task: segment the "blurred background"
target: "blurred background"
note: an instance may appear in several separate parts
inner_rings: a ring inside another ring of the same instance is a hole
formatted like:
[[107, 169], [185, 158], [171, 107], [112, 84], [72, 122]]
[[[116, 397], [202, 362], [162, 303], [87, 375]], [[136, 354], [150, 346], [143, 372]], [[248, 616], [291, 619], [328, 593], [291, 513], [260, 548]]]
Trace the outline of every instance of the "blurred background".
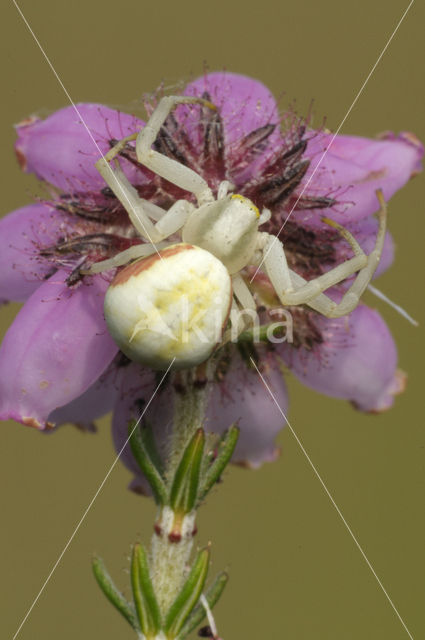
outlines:
[[[326, 116], [329, 129], [337, 128], [408, 4], [402, 0], [342, 2], [332, 0], [293, 2], [270, 0], [248, 3], [232, 0], [162, 2], [79, 0], [69, 2], [21, 0], [20, 6], [74, 101], [99, 102], [132, 110], [143, 92], [154, 90], [162, 81], [171, 88], [202, 73], [205, 62], [211, 70], [225, 69], [259, 78], [277, 95], [285, 92], [281, 107], [296, 99], [299, 111], [305, 111], [314, 97], [316, 125]], [[281, 459], [255, 472], [232, 468], [199, 514], [199, 546], [212, 541], [213, 573], [228, 566], [232, 578], [215, 615], [224, 640], [290, 639], [295, 640], [400, 640], [408, 637], [288, 428], [280, 434]], [[305, 389], [288, 374], [291, 397], [290, 420], [414, 638], [424, 637], [425, 436], [423, 426], [423, 329], [414, 327], [369, 296], [367, 302], [381, 309], [398, 343], [400, 367], [409, 374], [408, 388], [387, 414], [361, 415], [344, 402], [327, 398]], [[1, 566], [2, 638], [12, 637], [115, 457], [107, 418], [100, 423], [97, 435], [84, 434], [69, 425], [50, 437], [15, 423], [3, 423], [0, 438], [1, 506], [0, 552]], [[129, 473], [117, 465], [20, 633], [19, 639], [132, 639], [132, 631], [106, 601], [91, 576], [90, 562], [93, 551], [101, 555], [120, 587], [128, 586], [128, 552], [135, 539], [150, 540], [154, 511], [152, 503], [127, 491]], [[3, 7], [1, 50], [2, 75], [1, 130], [2, 215], [31, 201], [38, 189], [33, 178], [21, 174], [13, 154], [13, 124], [34, 112], [44, 115], [69, 103], [12, 2]], [[425, 140], [424, 116], [423, 38], [424, 6], [417, 2], [411, 9], [343, 127], [342, 133], [372, 136], [384, 130], [411, 130]], [[379, 280], [379, 286], [423, 324], [424, 316], [423, 273], [424, 195], [423, 178], [418, 176], [390, 201], [389, 225], [397, 244], [396, 265]], [[1, 332], [9, 326], [19, 305], [10, 305], [0, 309]]]

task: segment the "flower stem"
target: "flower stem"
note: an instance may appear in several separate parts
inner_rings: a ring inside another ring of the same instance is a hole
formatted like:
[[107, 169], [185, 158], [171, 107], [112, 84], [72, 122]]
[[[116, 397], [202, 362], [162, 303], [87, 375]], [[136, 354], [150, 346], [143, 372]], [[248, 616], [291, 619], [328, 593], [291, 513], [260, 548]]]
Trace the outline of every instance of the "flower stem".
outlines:
[[152, 538], [151, 551], [152, 580], [160, 608], [164, 611], [168, 610], [181, 588], [187, 573], [187, 567], [193, 543], [193, 537], [196, 532], [195, 525], [195, 510], [185, 516], [180, 524], [180, 536], [172, 535], [176, 527], [176, 514], [166, 505], [161, 511], [159, 518], [155, 526], [155, 532]]
[[[160, 508], [152, 540], [151, 553], [152, 580], [161, 610], [167, 610], [179, 592], [187, 574], [187, 568], [196, 529], [195, 523], [196, 509], [186, 514], [176, 514], [168, 505]], [[208, 378], [209, 372], [205, 366], [174, 374], [173, 386], [174, 392], [174, 421], [166, 473], [169, 483], [171, 483], [181, 459], [183, 451], [194, 434], [204, 423], [205, 409], [209, 389]]]
[[172, 478], [179, 463], [182, 452], [186, 444], [197, 429], [203, 425], [205, 416], [205, 408], [210, 386], [208, 382], [211, 374], [211, 365], [208, 365], [208, 371], [206, 366], [199, 367], [176, 374], [174, 380], [174, 421], [167, 471], [167, 477]]

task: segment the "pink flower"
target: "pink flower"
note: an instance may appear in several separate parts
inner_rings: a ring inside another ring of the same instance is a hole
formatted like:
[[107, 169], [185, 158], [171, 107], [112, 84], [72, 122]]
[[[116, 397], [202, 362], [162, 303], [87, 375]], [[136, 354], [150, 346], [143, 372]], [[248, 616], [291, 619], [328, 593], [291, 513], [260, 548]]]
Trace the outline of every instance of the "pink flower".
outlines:
[[[25, 303], [0, 346], [0, 419], [10, 418], [41, 429], [71, 421], [89, 429], [94, 419], [114, 409], [114, 439], [119, 450], [126, 436], [128, 422], [149, 399], [155, 387], [155, 375], [124, 358], [107, 332], [103, 315], [103, 298], [112, 272], [89, 277], [80, 275], [79, 269], [141, 242], [122, 206], [106, 186], [94, 166], [100, 153], [73, 107], [66, 107], [43, 120], [32, 118], [17, 126], [16, 150], [21, 167], [54, 187], [52, 199], [27, 205], [0, 221], [0, 301], [16, 300]], [[205, 75], [187, 86], [184, 94], [209, 98], [218, 108], [217, 113], [197, 106], [181, 105], [167, 121], [154, 145], [157, 150], [197, 170], [215, 192], [223, 178], [235, 183], [235, 192], [250, 197], [259, 208], [268, 207], [273, 214], [266, 230], [275, 234], [294, 209], [281, 234], [290, 267], [309, 280], [350, 256], [350, 249], [337, 233], [320, 221], [324, 214], [351, 230], [367, 253], [372, 249], [376, 230], [376, 189], [382, 188], [386, 201], [420, 169], [423, 148], [412, 134], [386, 135], [377, 140], [338, 135], [323, 160], [323, 151], [330, 145], [331, 134], [311, 130], [306, 122], [289, 113], [281, 119], [273, 96], [261, 83], [243, 76], [223, 72]], [[388, 329], [378, 313], [362, 305], [346, 318], [331, 321], [304, 307], [294, 308], [294, 343], [271, 348], [252, 346], [282, 411], [287, 412], [287, 392], [280, 368], [280, 357], [304, 384], [328, 395], [349, 400], [359, 409], [376, 412], [388, 408], [401, 387], [395, 345]], [[206, 428], [219, 432], [237, 420], [242, 432], [234, 460], [254, 467], [277, 456], [273, 438], [285, 422], [260, 379], [233, 345], [221, 357], [228, 363], [215, 383], [207, 410]], [[143, 121], [97, 104], [79, 104], [78, 110], [103, 154], [118, 140], [142, 128]], [[141, 196], [165, 208], [187, 194], [138, 164], [133, 145], [129, 143], [119, 157], [124, 171]], [[145, 418], [156, 425], [156, 437], [163, 451], [172, 413], [166, 384], [150, 406]], [[378, 273], [389, 267], [393, 258], [393, 242], [388, 233]], [[260, 273], [253, 284], [267, 289], [267, 279]], [[128, 466], [138, 472], [128, 451], [123, 453]], [[340, 296], [344, 283], [331, 294]], [[144, 488], [139, 477], [134, 485]]]

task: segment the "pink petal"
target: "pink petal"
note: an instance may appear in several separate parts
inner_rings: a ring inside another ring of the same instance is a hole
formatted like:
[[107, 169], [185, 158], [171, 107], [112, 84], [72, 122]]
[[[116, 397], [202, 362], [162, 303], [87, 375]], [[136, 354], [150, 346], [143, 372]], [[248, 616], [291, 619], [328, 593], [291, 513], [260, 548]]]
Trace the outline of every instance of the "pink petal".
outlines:
[[66, 423], [70, 423], [85, 431], [96, 431], [94, 421], [102, 417], [113, 409], [119, 394], [119, 390], [122, 370], [113, 362], [99, 378], [81, 395], [69, 403], [53, 411], [48, 418], [48, 422], [59, 426]]
[[[411, 134], [403, 133], [398, 136], [387, 134], [384, 139], [374, 140], [350, 136], [337, 136], [331, 145], [333, 135], [327, 134], [319, 134], [309, 142], [306, 153], [307, 157], [311, 158], [311, 164], [302, 184], [301, 188], [308, 183], [305, 194], [311, 196], [329, 196], [336, 199], [337, 203], [327, 215], [342, 225], [360, 220], [371, 215], [379, 209], [378, 202], [375, 191], [381, 188], [387, 201], [414, 175], [420, 171], [423, 154], [423, 145]], [[313, 226], [321, 225], [322, 210], [300, 210], [293, 213], [298, 221]], [[324, 158], [322, 152], [329, 148]]]
[[270, 390], [266, 388], [257, 371], [248, 367], [235, 350], [233, 354], [230, 367], [222, 383], [215, 383], [207, 408], [206, 429], [220, 434], [236, 421], [240, 429], [239, 439], [232, 462], [251, 468], [258, 468], [262, 463], [274, 461], [280, 452], [275, 444], [275, 439], [280, 430], [285, 426], [285, 421], [276, 404], [277, 403], [286, 416], [288, 409], [288, 395], [282, 373], [274, 360], [261, 359], [263, 367], [262, 374]]
[[349, 316], [331, 320], [317, 315], [315, 323], [321, 331], [323, 342], [317, 345], [310, 351], [303, 348], [296, 349], [289, 344], [278, 345], [277, 349], [287, 365], [303, 384], [323, 394], [351, 401], [359, 410], [370, 412], [384, 411], [392, 406], [395, 394], [403, 390], [403, 377], [397, 370], [397, 354], [396, 347], [388, 327], [378, 312], [365, 306], [359, 306]]
[[[16, 126], [18, 137], [16, 144], [16, 151], [20, 165], [24, 171], [34, 173], [40, 178], [67, 192], [82, 192], [102, 189], [106, 185], [94, 165], [102, 153], [106, 153], [110, 148], [110, 139], [120, 139], [138, 130], [143, 126], [143, 122], [133, 116], [114, 110], [99, 104], [76, 104], [78, 112], [72, 106], [66, 107], [54, 113], [45, 119], [31, 118]], [[134, 185], [144, 181], [143, 174], [127, 161], [122, 159], [122, 166], [127, 176]]]
[[[211, 100], [218, 108], [224, 124], [227, 145], [231, 144], [256, 129], [270, 123], [279, 125], [280, 120], [276, 102], [269, 89], [260, 82], [247, 76], [225, 72], [213, 72], [199, 78], [185, 87], [184, 95], [202, 97], [204, 92], [208, 92]], [[279, 126], [268, 139], [271, 141], [280, 139]], [[187, 121], [188, 125], [192, 119], [188, 117]]]
[[6, 335], [0, 348], [0, 419], [13, 419], [28, 425], [43, 429], [47, 427], [47, 418], [54, 409], [69, 403], [86, 391], [106, 368], [117, 352], [117, 348], [107, 331], [103, 316], [103, 299], [108, 283], [100, 276], [91, 279], [91, 284], [83, 284], [71, 290], [63, 283], [68, 273], [60, 271], [40, 286], [25, 303]]
[[52, 207], [37, 203], [19, 209], [9, 214], [0, 221], [0, 302], [11, 301], [23, 302], [37, 289], [44, 280], [55, 268], [47, 259], [40, 256], [39, 249], [55, 244], [60, 236], [66, 232], [69, 226], [66, 222], [65, 216]]

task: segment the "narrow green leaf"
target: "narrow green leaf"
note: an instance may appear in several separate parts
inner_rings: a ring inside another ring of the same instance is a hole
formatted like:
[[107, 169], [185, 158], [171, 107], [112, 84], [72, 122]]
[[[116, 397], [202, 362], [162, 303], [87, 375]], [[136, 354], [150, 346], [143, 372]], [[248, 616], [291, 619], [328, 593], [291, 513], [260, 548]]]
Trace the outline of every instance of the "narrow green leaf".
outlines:
[[143, 590], [145, 598], [148, 604], [154, 628], [156, 633], [161, 627], [161, 615], [159, 605], [157, 601], [153, 585], [151, 580], [149, 564], [147, 554], [145, 549], [142, 544], [141, 546], [135, 545], [138, 546], [137, 553], [137, 558], [139, 566], [139, 573], [141, 586]]
[[134, 608], [125, 598], [122, 593], [118, 590], [100, 558], [94, 556], [92, 563], [93, 573], [102, 591], [108, 599], [131, 625], [134, 630], [138, 631], [140, 630]]
[[[215, 579], [205, 594], [206, 599], [210, 608], [212, 610], [219, 599], [228, 581], [229, 577], [226, 572], [221, 572]], [[200, 602], [194, 609], [179, 633], [179, 640], [184, 640], [203, 620], [206, 616], [205, 608], [203, 606]]]
[[153, 463], [161, 475], [164, 476], [164, 461], [162, 460], [157, 448], [154, 436], [154, 430], [151, 424], [147, 420], [143, 419], [140, 426], [139, 431], [147, 451]]
[[[166, 504], [168, 499], [168, 494], [165, 482], [158, 464], [159, 457], [153, 448], [153, 441], [150, 435], [142, 435], [140, 428], [135, 426], [135, 421], [131, 421], [129, 426], [130, 444], [133, 454], [143, 473], [147, 479], [152, 490], [156, 502], [160, 505]], [[148, 433], [150, 429], [145, 430]]]
[[199, 552], [188, 577], [179, 594], [170, 608], [167, 614], [164, 628], [167, 638], [172, 639], [177, 637], [187, 619], [197, 603], [203, 591], [204, 586], [209, 566], [209, 549], [205, 549]]
[[170, 506], [175, 513], [189, 513], [194, 507], [197, 499], [199, 483], [201, 464], [203, 456], [205, 441], [205, 435], [203, 429], [199, 428], [190, 441], [185, 450], [174, 477], [170, 494]]
[[218, 480], [231, 458], [237, 443], [239, 435], [239, 429], [234, 425], [230, 426], [228, 430], [224, 434], [219, 443], [217, 455], [215, 459], [207, 469], [203, 478], [201, 488], [199, 492], [199, 501], [201, 501], [207, 494]]
[[156, 635], [161, 626], [161, 617], [159, 608], [154, 591], [150, 576], [149, 568], [146, 551], [142, 545], [136, 544], [133, 549], [131, 568], [131, 580], [136, 611], [143, 634], [148, 637]]

